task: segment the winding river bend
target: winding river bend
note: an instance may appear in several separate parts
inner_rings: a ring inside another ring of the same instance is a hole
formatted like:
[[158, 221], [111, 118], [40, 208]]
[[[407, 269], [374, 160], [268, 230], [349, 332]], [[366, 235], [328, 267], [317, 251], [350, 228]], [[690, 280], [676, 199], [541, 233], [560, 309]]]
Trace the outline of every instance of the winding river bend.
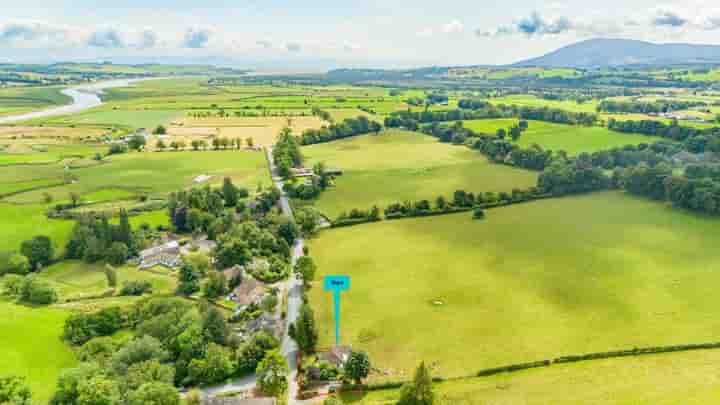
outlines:
[[66, 105], [45, 110], [26, 113], [17, 115], [0, 117], [0, 124], [9, 124], [32, 119], [49, 117], [80, 112], [95, 107], [102, 105], [104, 103], [100, 96], [105, 89], [119, 87], [126, 87], [135, 82], [149, 79], [129, 79], [127, 80], [117, 80], [107, 81], [72, 87], [62, 90], [61, 93], [72, 98], [72, 102]]

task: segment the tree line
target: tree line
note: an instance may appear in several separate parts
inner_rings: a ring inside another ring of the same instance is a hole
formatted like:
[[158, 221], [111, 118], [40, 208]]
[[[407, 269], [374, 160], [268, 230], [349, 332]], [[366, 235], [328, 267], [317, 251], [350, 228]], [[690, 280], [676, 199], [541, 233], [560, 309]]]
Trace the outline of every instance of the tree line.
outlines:
[[702, 106], [706, 106], [707, 103], [700, 101], [666, 100], [659, 100], [651, 102], [603, 100], [596, 108], [598, 112], [617, 113], [639, 113], [643, 114], [660, 113], [666, 113], [681, 110], [686, 110], [693, 107]]
[[382, 125], [363, 116], [358, 117], [346, 119], [339, 123], [333, 123], [328, 126], [324, 126], [319, 129], [308, 129], [303, 132], [299, 138], [300, 145], [308, 145], [326, 142], [369, 133], [379, 133], [382, 129]]

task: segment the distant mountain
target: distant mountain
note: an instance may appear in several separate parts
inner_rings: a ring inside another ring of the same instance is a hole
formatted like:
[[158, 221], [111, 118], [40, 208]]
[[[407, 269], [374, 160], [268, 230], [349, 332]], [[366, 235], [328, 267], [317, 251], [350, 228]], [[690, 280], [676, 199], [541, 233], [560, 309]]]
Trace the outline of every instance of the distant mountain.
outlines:
[[689, 64], [720, 64], [720, 45], [701, 45], [677, 43], [658, 44], [636, 40], [618, 39], [591, 39], [566, 46], [537, 58], [530, 59], [516, 63], [512, 66], [565, 67], [576, 67], [583, 68], [630, 65], [666, 65]]

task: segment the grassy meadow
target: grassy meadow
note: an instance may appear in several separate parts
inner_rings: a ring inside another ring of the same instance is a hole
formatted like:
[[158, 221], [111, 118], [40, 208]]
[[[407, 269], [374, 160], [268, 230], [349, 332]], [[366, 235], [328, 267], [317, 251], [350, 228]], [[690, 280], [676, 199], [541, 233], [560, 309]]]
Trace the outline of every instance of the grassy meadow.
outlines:
[[561, 109], [563, 110], [576, 112], [595, 113], [597, 104], [596, 100], [580, 103], [574, 100], [547, 100], [528, 94], [521, 95], [513, 95], [488, 99], [487, 101], [493, 104], [497, 104], [514, 105], [532, 107], [544, 107]]
[[366, 135], [301, 148], [309, 164], [322, 161], [331, 167], [341, 167], [345, 174], [336, 178], [335, 186], [324, 192], [316, 203], [317, 207], [332, 219], [342, 212], [355, 208], [368, 209], [375, 205], [383, 207], [393, 203], [408, 200], [435, 199], [439, 194], [449, 198], [456, 189], [465, 189], [472, 192], [485, 191], [509, 191], [513, 188], [527, 188], [535, 185], [537, 174], [532, 172], [501, 165], [492, 164], [479, 153], [463, 147], [444, 144], [429, 136], [418, 133], [398, 130], [387, 130], [378, 135]]
[[[483, 378], [466, 379], [435, 384], [435, 393], [441, 404], [468, 405], [523, 404], [531, 405], [550, 404], [610, 404], [623, 405], [654, 404], [661, 405], [714, 403], [720, 394], [718, 373], [720, 358], [720, 350], [708, 350], [602, 360], [563, 365]], [[347, 394], [342, 397], [345, 404], [360, 405], [394, 405], [399, 398], [399, 390], [372, 391], [366, 394]]]
[[68, 311], [52, 308], [37, 308], [24, 306], [0, 300], [0, 311], [3, 315], [0, 319], [0, 345], [3, 349], [0, 364], [0, 376], [11, 374], [25, 376], [33, 395], [33, 401], [40, 404], [47, 403], [55, 390], [57, 379], [62, 369], [73, 367], [77, 362], [73, 353], [69, 346], [65, 345], [61, 338], [64, 322], [68, 315]]
[[[40, 277], [48, 281], [55, 287], [59, 294], [60, 301], [65, 301], [80, 297], [99, 294], [109, 289], [104, 271], [105, 267], [101, 264], [90, 264], [75, 260], [66, 260], [46, 268], [40, 273]], [[131, 266], [124, 266], [116, 268], [118, 282], [117, 287], [121, 288], [124, 281], [149, 281], [153, 286], [153, 293], [171, 293], [175, 286], [175, 280], [170, 274], [141, 270]]]
[[[719, 281], [720, 254], [715, 247], [720, 243], [719, 220], [696, 216], [664, 205], [610, 191], [583, 196], [545, 200], [489, 210], [484, 221], [472, 221], [470, 213], [393, 221], [325, 231], [309, 245], [319, 269], [318, 280], [327, 274], [348, 274], [352, 279], [352, 289], [343, 295], [341, 342], [368, 351], [376, 366], [384, 373], [373, 378], [405, 379], [421, 359], [436, 365], [439, 376], [467, 375], [484, 368], [563, 355], [643, 346], [715, 341], [720, 325], [715, 313], [720, 300], [714, 290]], [[321, 347], [330, 345], [333, 340], [331, 295], [316, 285], [309, 294], [316, 311]]]
[[265, 155], [261, 152], [229, 150], [228, 151], [170, 152], [139, 152], [116, 155], [105, 158], [101, 164], [69, 170], [77, 179], [75, 183], [17, 194], [7, 198], [7, 202], [20, 203], [38, 203], [43, 201], [44, 194], [48, 193], [57, 201], [66, 200], [70, 192], [75, 192], [81, 195], [106, 189], [126, 189], [136, 194], [143, 193], [161, 195], [195, 185], [193, 178], [202, 175], [215, 176], [210, 180], [210, 184], [220, 184], [224, 177], [231, 177], [237, 185], [253, 188], [259, 183], [270, 184]]
[[[627, 145], [636, 145], [642, 143], [654, 143], [662, 138], [633, 134], [628, 134], [611, 131], [606, 128], [597, 126], [587, 127], [551, 123], [540, 121], [529, 121], [528, 129], [524, 131], [518, 142], [519, 146], [526, 147], [537, 144], [548, 150], [564, 150], [571, 155], [575, 155], [584, 152], [590, 153], [615, 147], [621, 147]], [[465, 127], [477, 132], [493, 134], [499, 129], [508, 129], [517, 123], [517, 119], [491, 119], [487, 120], [474, 120], [464, 121]]]
[[66, 104], [71, 103], [71, 98], [61, 93], [62, 87], [31, 87], [20, 86], [16, 87], [6, 87], [0, 88], [0, 116], [4, 116], [20, 114], [31, 111], [43, 109]]

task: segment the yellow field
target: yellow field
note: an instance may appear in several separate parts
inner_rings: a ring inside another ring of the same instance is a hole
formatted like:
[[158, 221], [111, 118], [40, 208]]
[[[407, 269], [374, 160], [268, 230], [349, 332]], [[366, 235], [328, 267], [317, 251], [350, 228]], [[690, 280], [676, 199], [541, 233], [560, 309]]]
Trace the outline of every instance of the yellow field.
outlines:
[[306, 129], [319, 128], [328, 123], [315, 116], [303, 116], [301, 117], [236, 117], [220, 118], [216, 117], [206, 118], [187, 118], [174, 122], [168, 129], [168, 133], [176, 140], [182, 139], [189, 143], [194, 138], [208, 138], [216, 136], [231, 138], [253, 138], [255, 146], [263, 146], [272, 145], [283, 127], [288, 126], [292, 129], [294, 134], [299, 135]]
[[71, 138], [94, 137], [106, 133], [107, 130], [100, 128], [82, 128], [60, 127], [43, 127], [13, 126], [0, 126], [0, 140], [10, 139], [14, 140], [21, 139], [64, 139]]

